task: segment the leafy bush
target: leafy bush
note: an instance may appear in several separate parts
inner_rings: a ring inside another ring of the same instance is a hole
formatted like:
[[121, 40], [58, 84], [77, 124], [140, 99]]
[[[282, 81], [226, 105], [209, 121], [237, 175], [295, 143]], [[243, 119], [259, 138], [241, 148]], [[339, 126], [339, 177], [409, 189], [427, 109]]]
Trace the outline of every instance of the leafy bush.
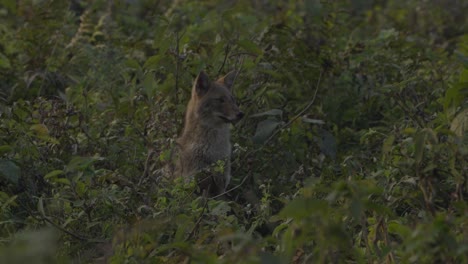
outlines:
[[[243, 263], [365, 263], [463, 263], [468, 261], [467, 154], [468, 24], [465, 18], [468, 5], [462, 1], [272, 1], [74, 1], [6, 1], [0, 1], [0, 231], [1, 239], [0, 262], [11, 263], [89, 262], [134, 263], [148, 262]], [[202, 68], [215, 77], [235, 68], [240, 74], [235, 84], [235, 93], [247, 117], [233, 128], [233, 182], [225, 199], [206, 199], [197, 195], [195, 183], [163, 178], [161, 171], [169, 156], [171, 147], [180, 130], [193, 79]]]

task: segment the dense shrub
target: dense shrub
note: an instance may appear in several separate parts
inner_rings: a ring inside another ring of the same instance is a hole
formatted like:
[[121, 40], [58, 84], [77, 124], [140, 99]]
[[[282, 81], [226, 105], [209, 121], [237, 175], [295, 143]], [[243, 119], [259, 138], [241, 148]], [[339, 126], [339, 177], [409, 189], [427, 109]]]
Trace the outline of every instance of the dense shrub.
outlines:
[[[0, 2], [0, 233], [1, 237], [0, 262], [11, 263], [89, 262], [136, 263], [182, 262], [211, 263], [468, 263], [467, 151], [468, 29], [468, 4], [463, 1], [168, 1], [11, 1]], [[246, 117], [233, 128], [233, 181], [226, 199], [204, 199], [196, 194], [196, 185], [178, 179], [174, 182], [163, 178], [161, 170], [169, 156], [172, 143], [180, 131], [193, 79], [202, 68], [212, 76], [219, 76], [233, 69], [241, 71], [234, 89]]]

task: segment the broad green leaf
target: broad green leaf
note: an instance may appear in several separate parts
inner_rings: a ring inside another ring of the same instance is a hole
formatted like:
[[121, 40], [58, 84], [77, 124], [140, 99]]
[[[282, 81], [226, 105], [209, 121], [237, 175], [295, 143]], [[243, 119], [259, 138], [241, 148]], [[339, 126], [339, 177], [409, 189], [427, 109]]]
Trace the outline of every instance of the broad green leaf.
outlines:
[[80, 181], [76, 181], [78, 182], [75, 182], [75, 190], [79, 196], [83, 196], [86, 193], [87, 189], [87, 185], [84, 183]]
[[11, 182], [11, 183], [18, 184], [20, 177], [21, 172], [19, 167], [13, 162], [9, 160], [0, 160], [0, 176], [5, 179]]
[[238, 43], [238, 45], [246, 51], [253, 54], [257, 55], [261, 55], [262, 54], [262, 50], [253, 42], [249, 40], [245, 39], [244, 40], [240, 40]]
[[[468, 91], [468, 82], [460, 82], [458, 83], [452, 84], [447, 90], [445, 94], [444, 103], [444, 108], [448, 113], [451, 116], [456, 108], [462, 104], [467, 97]], [[468, 70], [466, 70], [462, 73], [468, 72]]]
[[323, 200], [298, 198], [288, 203], [284, 208], [283, 208], [279, 214], [283, 219], [292, 218], [295, 220], [301, 220], [310, 216], [318, 214], [322, 214], [328, 211], [329, 207], [327, 202]]
[[186, 239], [186, 235], [192, 228], [193, 223], [191, 222], [192, 218], [189, 216], [185, 214], [178, 214], [175, 220], [177, 223], [177, 229], [175, 234], [174, 235], [174, 241], [178, 242], [182, 242]]
[[390, 215], [388, 216], [394, 215], [394, 213], [391, 209], [380, 203], [377, 203], [367, 200], [368, 201], [364, 201], [364, 202], [366, 209], [367, 210], [371, 210], [375, 212], [380, 215]]
[[9, 60], [4, 54], [0, 52], [0, 68], [9, 69], [11, 68], [11, 65]]
[[0, 192], [0, 201], [4, 201], [9, 199], [10, 197], [10, 195], [5, 192], [1, 191]]
[[[275, 229], [273, 231], [272, 236], [276, 237], [277, 236], [284, 230], [288, 227], [290, 226], [292, 220], [290, 219], [287, 220], [275, 227]], [[273, 222], [278, 220], [282, 218], [277, 215], [275, 215], [270, 218], [270, 222], [273, 218], [274, 221]]]
[[18, 4], [16, 0], [2, 0], [1, 2], [0, 0], [0, 4], [7, 8], [9, 11], [10, 12], [16, 15], [17, 10], [17, 6]]
[[70, 180], [66, 178], [54, 178], [52, 181], [52, 182], [57, 183], [59, 183], [70, 186], [71, 184]]
[[44, 180], [45, 179], [53, 178], [64, 173], [64, 171], [62, 170], [55, 170], [51, 172], [50, 172], [44, 176]]
[[155, 92], [157, 87], [157, 83], [154, 79], [153, 75], [150, 71], [149, 73], [147, 73], [143, 81], [143, 89], [148, 97], [149, 97], [153, 96]]
[[143, 68], [148, 69], [157, 69], [159, 66], [159, 62], [162, 58], [162, 56], [160, 55], [156, 55], [149, 57], [146, 61], [143, 66]]
[[385, 155], [389, 153], [391, 153], [393, 144], [395, 140], [395, 135], [393, 134], [391, 134], [384, 140], [382, 148], [382, 153]]
[[291, 256], [292, 255], [294, 250], [295, 250], [295, 242], [294, 235], [295, 229], [290, 226], [284, 233], [281, 240], [281, 249], [287, 256]]
[[47, 127], [43, 124], [35, 124], [30, 127], [30, 130], [34, 131], [37, 135], [41, 137], [45, 137], [49, 135], [49, 131]]
[[74, 157], [68, 164], [66, 168], [66, 171], [70, 171], [83, 170], [87, 168], [93, 164], [95, 162], [101, 160], [105, 159], [104, 158], [98, 157]]
[[468, 129], [468, 109], [464, 109], [464, 110], [457, 114], [453, 120], [452, 121], [450, 126], [450, 130], [454, 132], [457, 136], [462, 137]]
[[408, 135], [414, 135], [412, 134], [416, 133], [417, 130], [415, 128], [411, 127], [408, 127], [404, 129], [403, 132], [404, 133]]
[[11, 152], [13, 148], [9, 145], [3, 145], [1, 146], [0, 147], [0, 155], [1, 155]]
[[398, 235], [403, 239], [404, 239], [408, 238], [411, 234], [412, 230], [408, 227], [396, 220], [393, 220], [388, 222], [388, 229], [389, 233]]
[[46, 142], [52, 143], [55, 144], [59, 144], [59, 142], [56, 138], [49, 136], [49, 131], [47, 127], [43, 124], [35, 124], [30, 127], [30, 128], [38, 138]]
[[137, 60], [133, 59], [128, 59], [127, 61], [126, 59], [125, 65], [130, 68], [137, 70], [140, 69], [140, 66]]
[[[459, 83], [465, 83], [464, 88], [462, 88], [463, 95], [464, 95], [466, 99], [466, 97], [468, 92], [468, 64], [462, 72], [461, 72], [459, 80]], [[468, 57], [464, 57], [467, 58], [468, 60]]]
[[[4, 192], [0, 192], [0, 202], [1, 206], [0, 208], [2, 211], [10, 205], [15, 206], [17, 206], [17, 203], [14, 201], [16, 200], [18, 196], [16, 195], [14, 195], [10, 197], [5, 193]], [[8, 197], [3, 197], [6, 195]], [[3, 201], [1, 200], [6, 199]]]

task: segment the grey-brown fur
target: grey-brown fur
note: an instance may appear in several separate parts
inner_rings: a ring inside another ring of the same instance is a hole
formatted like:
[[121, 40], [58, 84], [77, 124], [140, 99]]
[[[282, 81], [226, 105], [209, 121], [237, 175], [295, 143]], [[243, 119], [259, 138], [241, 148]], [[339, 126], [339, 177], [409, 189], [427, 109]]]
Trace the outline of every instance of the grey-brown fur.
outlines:
[[[240, 119], [244, 115], [239, 109], [231, 92], [231, 90], [235, 77], [235, 72], [231, 72], [216, 81], [210, 81], [209, 77], [202, 71], [198, 76], [192, 89], [192, 95], [187, 107], [183, 131], [181, 135], [177, 140], [175, 170], [172, 174], [176, 177], [180, 176], [188, 179], [195, 177], [201, 190], [206, 192], [211, 196], [222, 193], [225, 191], [231, 177], [230, 170], [231, 145], [230, 140], [230, 124]], [[221, 161], [224, 162], [224, 172], [217, 172], [213, 169], [213, 165]]]

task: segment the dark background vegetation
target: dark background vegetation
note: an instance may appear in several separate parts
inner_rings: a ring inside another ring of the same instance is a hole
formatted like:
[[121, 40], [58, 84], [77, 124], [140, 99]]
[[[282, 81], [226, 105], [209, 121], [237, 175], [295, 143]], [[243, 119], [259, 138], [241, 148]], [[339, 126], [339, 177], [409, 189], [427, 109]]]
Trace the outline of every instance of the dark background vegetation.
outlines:
[[[0, 0], [0, 263], [104, 262], [121, 263], [406, 263], [468, 263], [467, 101], [468, 79], [468, 1], [339, 0], [335, 1], [249, 1], [128, 0], [104, 1]], [[228, 199], [205, 200], [195, 194], [195, 185], [178, 180], [172, 183], [161, 176], [161, 168], [167, 161], [171, 145], [180, 130], [193, 79], [203, 68], [213, 79], [233, 69], [241, 72], [235, 83], [235, 95], [247, 116], [233, 128], [233, 176]]]

